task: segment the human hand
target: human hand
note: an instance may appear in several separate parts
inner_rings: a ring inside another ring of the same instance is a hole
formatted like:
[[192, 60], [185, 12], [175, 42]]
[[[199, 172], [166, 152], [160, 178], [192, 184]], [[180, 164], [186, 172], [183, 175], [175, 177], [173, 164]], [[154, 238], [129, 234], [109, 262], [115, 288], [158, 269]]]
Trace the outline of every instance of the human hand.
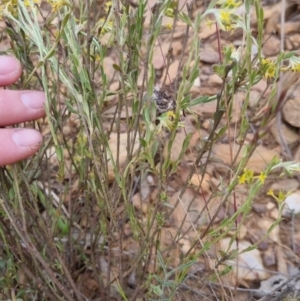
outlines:
[[[11, 125], [40, 118], [45, 115], [44, 105], [45, 101], [45, 96], [44, 92], [26, 90], [16, 91], [0, 89], [0, 127]], [[0, 166], [11, 164], [26, 158], [34, 154], [39, 148], [42, 141], [42, 137], [41, 133], [34, 129], [16, 128], [0, 128]], [[15, 58], [7, 56], [0, 56], [0, 87], [12, 84], [20, 77], [22, 70], [20, 62]]]

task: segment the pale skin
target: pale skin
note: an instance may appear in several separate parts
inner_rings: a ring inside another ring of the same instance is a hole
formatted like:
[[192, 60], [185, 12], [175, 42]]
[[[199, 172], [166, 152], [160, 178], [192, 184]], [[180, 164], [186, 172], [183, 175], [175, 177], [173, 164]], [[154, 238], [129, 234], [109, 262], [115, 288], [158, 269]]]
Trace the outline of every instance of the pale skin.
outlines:
[[[0, 166], [8, 165], [24, 159], [35, 154], [40, 147], [42, 142], [42, 136], [40, 132], [34, 129], [20, 128], [1, 128], [8, 126], [37, 119], [43, 117], [45, 114], [44, 106], [45, 100], [45, 96], [44, 92], [27, 90], [12, 90], [0, 88]], [[0, 87], [4, 87], [12, 84], [18, 80], [22, 71], [21, 63], [15, 58], [7, 56], [0, 56]]]

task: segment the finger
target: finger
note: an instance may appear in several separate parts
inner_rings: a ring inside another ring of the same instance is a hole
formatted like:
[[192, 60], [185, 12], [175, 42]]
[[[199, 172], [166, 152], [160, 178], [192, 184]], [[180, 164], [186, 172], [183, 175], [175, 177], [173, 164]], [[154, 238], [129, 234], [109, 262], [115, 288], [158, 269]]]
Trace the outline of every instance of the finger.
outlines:
[[20, 91], [0, 90], [0, 126], [5, 126], [23, 122], [40, 118], [45, 115], [44, 105], [45, 101], [45, 96], [44, 92], [36, 91]]
[[0, 86], [4, 86], [12, 84], [17, 81], [19, 77], [20, 77], [22, 72], [22, 68], [20, 62], [15, 58], [7, 56], [0, 56]]
[[1, 140], [0, 149], [0, 166], [11, 164], [24, 159], [34, 154], [39, 148], [42, 142], [42, 135], [37, 131], [33, 129], [0, 129], [0, 142]]

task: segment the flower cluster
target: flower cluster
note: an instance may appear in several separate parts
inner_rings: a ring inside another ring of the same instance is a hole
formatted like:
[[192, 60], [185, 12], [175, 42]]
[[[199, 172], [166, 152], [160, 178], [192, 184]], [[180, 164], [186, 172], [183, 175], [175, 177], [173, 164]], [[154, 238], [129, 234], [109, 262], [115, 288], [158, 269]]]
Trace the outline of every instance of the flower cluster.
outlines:
[[277, 196], [275, 195], [273, 190], [270, 189], [267, 194], [268, 195], [272, 196], [279, 204], [283, 203], [288, 195], [290, 194], [288, 193], [284, 193], [283, 191], [279, 191], [279, 194]]
[[267, 175], [265, 171], [262, 171], [258, 176], [254, 176], [254, 172], [253, 171], [249, 169], [245, 169], [243, 173], [239, 178], [239, 184], [246, 184], [244, 183], [251, 184], [255, 178], [256, 179], [257, 179], [260, 184], [264, 184], [265, 180], [267, 177]]
[[112, 20], [108, 20], [104, 18], [100, 18], [97, 24], [97, 27], [100, 28], [101, 28], [101, 36], [102, 36], [107, 33], [112, 31], [114, 24]]
[[286, 70], [284, 70], [284, 68], [281, 68], [282, 71], [290, 71], [299, 72], [300, 70], [300, 58], [294, 55], [291, 57], [290, 57], [289, 61], [289, 65]]
[[216, 3], [219, 5], [219, 8], [215, 14], [216, 19], [222, 30], [228, 31], [232, 31], [233, 30], [237, 27], [236, 22], [240, 19], [240, 15], [237, 13], [237, 9], [242, 3], [241, 1], [233, 0], [221, 0]]
[[221, 0], [219, 1], [218, 2], [218, 3], [221, 7], [223, 9], [235, 9], [240, 6], [241, 6], [242, 2], [243, 1], [229, 0]]
[[[16, 16], [18, 12], [18, 0], [2, 0], [0, 6], [0, 21], [4, 15], [5, 10], [14, 16]], [[41, 0], [25, 0], [24, 3], [25, 6], [28, 7], [33, 4], [40, 4]]]
[[164, 113], [156, 119], [160, 120], [159, 121], [158, 130], [158, 132], [161, 132], [163, 128], [168, 129], [166, 130], [172, 131], [175, 127], [175, 115], [173, 111], [169, 111]]
[[56, 12], [60, 10], [63, 6], [70, 6], [70, 2], [67, 0], [48, 0], [48, 1], [52, 8], [52, 12]]
[[270, 60], [271, 59], [262, 59], [262, 70], [263, 68], [264, 77], [268, 79], [269, 78], [274, 78], [275, 76], [276, 67], [275, 62]]
[[264, 75], [265, 78], [268, 79], [274, 78], [276, 75], [276, 69], [278, 66], [278, 70], [283, 71], [287, 71], [300, 72], [300, 58], [295, 55], [293, 55], [288, 59], [290, 63], [286, 66], [280, 66], [280, 63], [273, 61], [269, 59], [262, 59], [261, 62], [261, 70]]
[[[14, 16], [17, 16], [18, 12], [18, 8], [19, 4], [18, 5], [18, 0], [2, 0], [2, 4], [0, 4], [0, 18], [1, 20], [4, 15], [6, 11]], [[69, 1], [70, 0], [48, 0], [47, 2], [51, 5], [52, 9], [52, 12], [57, 12], [61, 8], [64, 6], [69, 6], [71, 5]], [[41, 4], [41, 0], [24, 0], [23, 2], [26, 7], [30, 7], [33, 5], [37, 5]]]
[[253, 171], [246, 168], [243, 173], [239, 178], [239, 184], [243, 184], [248, 183], [248, 184], [252, 183], [252, 182], [254, 175]]

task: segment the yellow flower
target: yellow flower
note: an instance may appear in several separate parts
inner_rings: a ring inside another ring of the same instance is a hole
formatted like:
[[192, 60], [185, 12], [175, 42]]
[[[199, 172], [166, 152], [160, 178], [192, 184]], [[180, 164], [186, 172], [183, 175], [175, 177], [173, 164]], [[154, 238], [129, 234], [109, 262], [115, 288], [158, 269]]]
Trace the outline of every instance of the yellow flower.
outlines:
[[173, 26], [173, 24], [169, 23], [165, 25], [165, 28], [171, 30], [172, 30]]
[[105, 4], [105, 8], [104, 9], [106, 13], [109, 11], [110, 7], [112, 7], [112, 1], [107, 1]]
[[300, 70], [300, 58], [294, 55], [289, 59], [290, 61], [290, 65], [289, 63], [288, 69], [293, 71], [295, 72], [299, 72]]
[[30, 6], [31, 3], [38, 4], [40, 4], [41, 0], [25, 0], [24, 3], [25, 6]]
[[216, 24], [215, 23], [215, 21], [210, 19], [210, 18], [207, 17], [206, 20], [205, 25], [206, 23], [206, 27], [207, 25], [211, 30], [212, 25]]
[[239, 177], [239, 184], [243, 184], [247, 183], [249, 184], [251, 183], [254, 176], [254, 174], [252, 170], [248, 169], [244, 169], [244, 170], [243, 174]]
[[280, 191], [277, 199], [279, 203], [281, 203], [285, 200], [288, 195], [288, 193], [285, 194], [283, 191]]
[[52, 11], [55, 12], [59, 11], [60, 8], [64, 6], [70, 6], [70, 4], [68, 0], [49, 0], [49, 3], [52, 7]]
[[298, 63], [299, 64], [295, 64], [291, 67], [292, 71], [297, 72], [299, 72], [300, 70], [300, 64]]
[[265, 73], [264, 74], [265, 78], [271, 78], [275, 77], [276, 66], [274, 62], [268, 59], [262, 59], [262, 65]]
[[[13, 16], [17, 16], [18, 12], [18, 1], [16, 0], [3, 0], [1, 1], [0, 10], [0, 21], [4, 15], [5, 11], [7, 11], [13, 15]], [[27, 7], [29, 7], [34, 4], [40, 4], [41, 0], [24, 0], [24, 5]]]
[[284, 193], [283, 191], [279, 191], [278, 197], [277, 195], [276, 197], [273, 191], [273, 190], [270, 189], [267, 194], [268, 195], [272, 196], [279, 204], [283, 203], [286, 198], [290, 193]]
[[101, 28], [101, 36], [102, 36], [107, 33], [112, 31], [114, 23], [110, 20], [106, 20], [105, 18], [100, 18], [97, 24], [97, 28]]
[[261, 172], [260, 175], [255, 177], [256, 178], [262, 183], [260, 184], [264, 184], [265, 180], [267, 177], [266, 173], [265, 172]]
[[239, 7], [242, 3], [241, 1], [231, 0], [221, 0], [217, 2], [219, 3], [218, 4], [222, 6], [222, 8], [226, 8], [233, 9]]
[[230, 31], [234, 29], [236, 25], [236, 24], [235, 20], [239, 17], [233, 13], [233, 10], [228, 10], [228, 9], [226, 10], [220, 10], [218, 18], [219, 20], [220, 25], [223, 30]]
[[182, 127], [182, 123], [178, 122], [179, 123], [176, 123], [176, 117], [174, 111], [169, 111], [162, 114], [162, 115], [158, 117], [159, 123], [158, 128], [158, 132], [162, 132], [160, 131], [164, 128], [170, 131], [174, 130], [177, 124], [177, 127]]
[[265, 77], [268, 78], [273, 78], [275, 75], [275, 69], [273, 68], [268, 68], [265, 74]]
[[222, 23], [222, 24], [226, 25], [230, 25], [231, 22], [230, 13], [229, 11], [221, 10], [220, 15], [220, 19]]
[[245, 184], [246, 182], [246, 178], [244, 172], [239, 178], [239, 184]]

